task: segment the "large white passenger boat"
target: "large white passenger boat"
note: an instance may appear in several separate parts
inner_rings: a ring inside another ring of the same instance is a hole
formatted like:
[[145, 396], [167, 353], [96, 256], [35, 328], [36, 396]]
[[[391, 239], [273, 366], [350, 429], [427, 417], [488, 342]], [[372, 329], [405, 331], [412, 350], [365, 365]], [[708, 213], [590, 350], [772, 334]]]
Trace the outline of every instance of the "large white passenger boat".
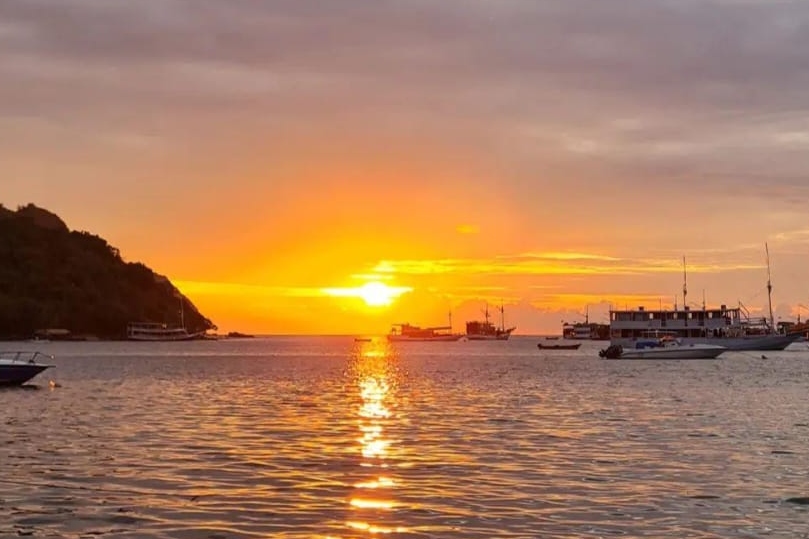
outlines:
[[772, 286], [770, 281], [768, 248], [765, 243], [767, 263], [767, 287], [769, 307], [769, 318], [751, 318], [749, 312], [741, 305], [732, 308], [722, 305], [718, 308], [705, 308], [704, 299], [702, 309], [691, 310], [687, 303], [687, 288], [685, 266], [685, 259], [683, 259], [683, 308], [647, 310], [643, 306], [630, 310], [610, 310], [610, 341], [612, 345], [632, 348], [637, 341], [646, 338], [653, 332], [662, 332], [677, 339], [683, 344], [709, 344], [722, 346], [730, 350], [782, 350], [802, 337], [801, 332], [779, 333], [775, 331], [771, 297]]
[[610, 343], [631, 348], [636, 341], [647, 338], [651, 331], [660, 331], [677, 338], [684, 344], [712, 344], [722, 346], [730, 350], [782, 350], [802, 337], [800, 333], [779, 334], [773, 332], [771, 326], [760, 320], [751, 320], [743, 316], [743, 311], [741, 307], [730, 308], [724, 305], [717, 308], [693, 310], [687, 307], [671, 309], [646, 310], [643, 306], [632, 310], [610, 310]]

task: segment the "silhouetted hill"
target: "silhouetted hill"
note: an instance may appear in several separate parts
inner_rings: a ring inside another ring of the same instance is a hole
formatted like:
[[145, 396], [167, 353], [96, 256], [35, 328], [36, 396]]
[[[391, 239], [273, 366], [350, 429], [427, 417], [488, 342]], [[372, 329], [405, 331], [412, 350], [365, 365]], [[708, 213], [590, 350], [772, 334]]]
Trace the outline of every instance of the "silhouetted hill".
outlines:
[[86, 232], [71, 231], [57, 215], [30, 204], [12, 212], [0, 205], [0, 338], [30, 338], [39, 330], [48, 328], [67, 329], [75, 336], [93, 336], [104, 339], [125, 338], [127, 324], [131, 322], [159, 322], [175, 326], [180, 324], [180, 308], [182, 304], [186, 329], [192, 332], [216, 328], [212, 322], [201, 314], [194, 305], [177, 290], [166, 277], [156, 274], [142, 263], [127, 263], [122, 259], [118, 250], [99, 237]]

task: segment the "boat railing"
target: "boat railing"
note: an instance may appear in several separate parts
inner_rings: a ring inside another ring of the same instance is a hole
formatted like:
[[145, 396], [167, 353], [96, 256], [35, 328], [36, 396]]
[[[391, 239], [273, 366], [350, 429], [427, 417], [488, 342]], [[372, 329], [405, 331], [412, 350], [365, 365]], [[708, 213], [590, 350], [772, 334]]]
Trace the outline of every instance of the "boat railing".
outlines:
[[53, 356], [37, 351], [0, 351], [0, 362], [16, 364], [16, 363], [35, 364], [39, 363], [38, 358], [53, 360]]

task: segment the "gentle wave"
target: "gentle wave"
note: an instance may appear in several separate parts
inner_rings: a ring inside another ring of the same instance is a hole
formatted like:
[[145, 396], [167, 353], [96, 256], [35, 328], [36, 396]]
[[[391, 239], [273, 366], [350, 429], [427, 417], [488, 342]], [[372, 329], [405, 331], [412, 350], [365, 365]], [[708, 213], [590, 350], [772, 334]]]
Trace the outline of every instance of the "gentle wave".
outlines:
[[[248, 342], [156, 343], [46, 343], [57, 367], [34, 379], [40, 390], [0, 389], [4, 425], [0, 442], [0, 536], [205, 538], [260, 537], [300, 538], [407, 537], [531, 538], [616, 537], [798, 537], [806, 534], [807, 506], [797, 501], [809, 497], [809, 402], [809, 350], [802, 347], [782, 352], [734, 353], [718, 361], [604, 361], [597, 358], [598, 343], [588, 343], [576, 352], [537, 351], [535, 338], [515, 338], [505, 343], [388, 344], [382, 340], [355, 343], [349, 338], [266, 338]], [[60, 383], [48, 389], [49, 377]]]

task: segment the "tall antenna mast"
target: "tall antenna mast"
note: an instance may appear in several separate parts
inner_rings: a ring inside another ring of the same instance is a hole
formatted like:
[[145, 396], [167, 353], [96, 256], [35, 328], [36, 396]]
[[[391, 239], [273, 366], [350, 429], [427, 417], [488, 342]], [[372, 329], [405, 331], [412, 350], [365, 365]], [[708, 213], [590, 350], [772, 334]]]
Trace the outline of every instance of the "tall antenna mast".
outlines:
[[775, 331], [774, 319], [772, 307], [771, 293], [772, 289], [771, 281], [769, 256], [767, 243], [765, 241], [765, 249], [767, 269], [767, 281], [768, 303], [770, 323], [770, 327], [771, 331]]
[[685, 256], [683, 256], [683, 275], [684, 279], [683, 286], [683, 308], [685, 309], [687, 306], [687, 299], [686, 301], [687, 293], [687, 282], [686, 267], [686, 263]]

